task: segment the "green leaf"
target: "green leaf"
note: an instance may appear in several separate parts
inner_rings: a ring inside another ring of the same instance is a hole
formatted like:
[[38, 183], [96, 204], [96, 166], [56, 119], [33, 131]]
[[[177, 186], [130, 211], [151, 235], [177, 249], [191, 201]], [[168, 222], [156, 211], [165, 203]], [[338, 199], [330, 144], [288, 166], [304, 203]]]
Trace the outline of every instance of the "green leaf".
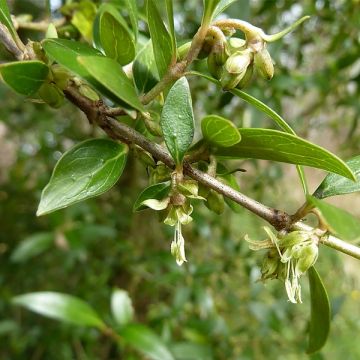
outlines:
[[229, 120], [219, 116], [215, 115], [208, 115], [203, 118], [201, 124], [201, 128], [203, 136], [209, 143], [223, 147], [227, 147], [232, 146], [236, 144], [241, 141], [241, 136], [238, 130], [234, 124]]
[[204, 8], [203, 15], [202, 24], [209, 25], [211, 22], [214, 16], [215, 10], [217, 7], [220, 1], [221, 0], [203, 0], [203, 4]]
[[86, 41], [91, 42], [92, 40], [92, 28], [93, 24], [96, 14], [97, 8], [93, 1], [87, 0], [82, 0], [77, 6], [75, 11], [72, 17], [71, 22], [79, 31]]
[[238, 0], [221, 0], [216, 7], [214, 11], [213, 19], [219, 15], [223, 12], [230, 6]]
[[327, 197], [356, 192], [360, 191], [360, 155], [359, 155], [345, 162], [353, 172], [356, 177], [357, 181], [355, 182], [347, 179], [341, 176], [334, 174], [328, 174], [320, 185], [316, 190], [313, 195], [318, 198], [322, 199]]
[[134, 108], [142, 112], [146, 111], [137, 96], [135, 89], [131, 80], [126, 75], [119, 64], [114, 60], [106, 57], [90, 56], [85, 57], [79, 57], [78, 62], [84, 66], [93, 78], [114, 95], [118, 100], [123, 101]]
[[114, 289], [111, 299], [111, 308], [113, 316], [118, 324], [121, 326], [123, 326], [127, 324], [133, 320], [134, 311], [131, 300], [127, 292], [127, 291], [119, 289]]
[[153, 46], [154, 54], [155, 59], [160, 78], [161, 78], [165, 75], [173, 57], [172, 44], [171, 37], [166, 28], [162, 20], [158, 10], [153, 0], [146, 0], [147, 15], [149, 30]]
[[68, 206], [83, 200], [102, 194], [111, 188], [118, 180], [122, 173], [126, 162], [128, 147], [110, 140], [104, 139], [92, 139], [83, 142], [75, 146], [64, 154], [55, 166], [53, 173], [49, 182], [43, 191], [37, 213], [40, 216]]
[[156, 64], [153, 52], [153, 48], [151, 40], [149, 40], [137, 55], [133, 64], [133, 75], [136, 86], [140, 93], [144, 93], [148, 91], [155, 86], [159, 79], [157, 72]]
[[[254, 97], [238, 89], [233, 89], [231, 92], [256, 108], [270, 117], [281, 129], [290, 134], [296, 135], [295, 131], [291, 128], [283, 118], [272, 109], [262, 102]], [[305, 175], [304, 170], [300, 165], [297, 165], [297, 171], [305, 194], [308, 194], [308, 188]], [[200, 76], [220, 86], [221, 86], [219, 81], [207, 75], [197, 72], [192, 71], [192, 74]], [[221, 1], [219, 5], [220, 7]]]
[[13, 24], [11, 18], [10, 12], [6, 0], [0, 0], [0, 23], [2, 23], [6, 26], [13, 37], [14, 39], [17, 37], [17, 33]]
[[128, 30], [111, 14], [108, 12], [104, 12], [100, 14], [99, 27], [99, 33], [101, 46], [107, 56], [114, 59], [122, 65], [125, 65], [129, 63], [134, 59], [135, 55], [135, 45], [132, 37]]
[[0, 73], [2, 77], [4, 82], [15, 91], [20, 94], [24, 95], [29, 96], [35, 93], [41, 86], [48, 75], [49, 69], [47, 65], [42, 62], [35, 60], [31, 61], [19, 61], [15, 62], [7, 63], [0, 65]]
[[194, 133], [194, 119], [190, 89], [186, 77], [182, 77], [173, 85], [168, 94], [162, 111], [160, 124], [162, 129], [166, 145], [176, 164], [180, 164], [193, 139]]
[[134, 212], [143, 210], [148, 208], [147, 206], [143, 205], [143, 202], [150, 199], [155, 199], [160, 200], [164, 198], [168, 195], [170, 188], [170, 183], [168, 180], [167, 182], [163, 182], [152, 185], [144, 189], [140, 194], [136, 200], [133, 206], [133, 210]]
[[166, 0], [166, 7], [168, 22], [170, 33], [171, 40], [172, 46], [172, 54], [175, 54], [177, 50], [176, 40], [174, 24], [174, 19], [173, 4], [173, 0]]
[[311, 267], [308, 272], [309, 276], [309, 280], [311, 303], [311, 317], [309, 331], [309, 343], [307, 353], [310, 354], [317, 352], [325, 345], [330, 329], [330, 322], [331, 312], [329, 299], [323, 283], [318, 273], [314, 267]]
[[144, 355], [149, 358], [153, 360], [174, 360], [173, 356], [161, 339], [154, 333], [149, 328], [142, 325], [134, 324], [130, 324], [123, 328], [119, 333], [119, 334], [124, 340], [127, 343]]
[[136, 0], [125, 0], [125, 5], [126, 5], [129, 16], [132, 29], [133, 30], [135, 43], [137, 42], [138, 32], [138, 11], [137, 7]]
[[177, 360], [210, 360], [215, 358], [211, 350], [210, 345], [206, 344], [198, 344], [190, 342], [183, 342], [181, 343], [176, 343], [171, 345], [171, 350]]
[[101, 328], [101, 327], [105, 326], [103, 322], [96, 313], [87, 303], [80, 299], [71, 295], [54, 292], [35, 292], [14, 297], [12, 301], [15, 305], [19, 305], [38, 314], [64, 322], [70, 323], [82, 326], [88, 326]]
[[30, 236], [22, 241], [14, 250], [11, 255], [11, 261], [18, 263], [24, 262], [31, 258], [32, 258], [42, 253], [51, 247], [54, 241], [54, 234], [50, 232], [40, 232], [42, 233], [37, 233]]
[[218, 157], [229, 158], [252, 158], [269, 160], [288, 163], [308, 166], [325, 170], [336, 173], [349, 178], [353, 179], [354, 175], [348, 166], [338, 157], [325, 149], [318, 146], [296, 136], [279, 131], [270, 129], [254, 128], [244, 128], [239, 130], [242, 138], [241, 142], [232, 147], [224, 148], [216, 148], [215, 153]]
[[360, 220], [355, 217], [346, 211], [329, 204], [318, 199], [312, 196], [307, 197], [308, 202], [318, 209], [324, 222], [326, 223], [329, 228], [330, 232], [341, 238], [345, 240], [353, 240], [360, 239]]
[[78, 63], [77, 58], [79, 56], [102, 56], [101, 52], [86, 44], [70, 40], [64, 39], [47, 39], [42, 42], [43, 48], [49, 58], [55, 61], [66, 68], [82, 78], [88, 81], [92, 84], [92, 79], [89, 73], [84, 66]]

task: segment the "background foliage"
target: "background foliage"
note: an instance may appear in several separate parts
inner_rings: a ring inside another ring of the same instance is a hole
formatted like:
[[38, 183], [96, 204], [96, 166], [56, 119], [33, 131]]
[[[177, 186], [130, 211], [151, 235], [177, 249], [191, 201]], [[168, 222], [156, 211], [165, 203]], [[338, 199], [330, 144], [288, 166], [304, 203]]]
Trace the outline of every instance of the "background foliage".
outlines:
[[[138, 194], [147, 184], [145, 171], [131, 157], [119, 183], [108, 193], [41, 218], [35, 216], [41, 190], [47, 183], [56, 162], [62, 153], [73, 145], [97, 133], [70, 103], [55, 111], [43, 105], [25, 101], [1, 85], [0, 146], [0, 357], [6, 359], [138, 359], [140, 355], [128, 347], [121, 350], [109, 339], [92, 329], [71, 326], [40, 317], [9, 304], [14, 295], [36, 291], [56, 291], [72, 294], [86, 300], [110, 323], [110, 296], [114, 287], [126, 289], [133, 301], [136, 320], [149, 326], [168, 343], [177, 343], [173, 350], [183, 354], [184, 360], [195, 359], [305, 359], [306, 332], [310, 303], [305, 289], [304, 304], [295, 306], [287, 302], [282, 283], [274, 281], [264, 285], [256, 281], [260, 275], [261, 255], [251, 253], [242, 237], [247, 233], [256, 238], [262, 238], [261, 226], [265, 224], [244, 210], [235, 215], [227, 207], [220, 217], [200, 207], [194, 211], [194, 222], [185, 229], [188, 263], [179, 269], [168, 251], [173, 230], [158, 222], [156, 213], [148, 211], [133, 215], [132, 206]], [[255, 1], [249, 2], [241, 0], [227, 10], [229, 15], [250, 21], [271, 33], [281, 29], [303, 14], [308, 14], [313, 17], [293, 34], [269, 47], [277, 65], [277, 74], [270, 83], [255, 81], [248, 91], [284, 116], [300, 135], [335, 152], [345, 158], [360, 153], [359, 111], [360, 49], [358, 29], [359, 1]], [[329, 341], [321, 354], [313, 355], [314, 359], [360, 358], [360, 346], [354, 336], [360, 329], [358, 264], [349, 258], [322, 247], [318, 268], [328, 289], [333, 308], [333, 321]], [[304, 201], [292, 166], [252, 160], [238, 164], [248, 172], [237, 175], [242, 191], [267, 204], [293, 211]], [[272, 127], [271, 123], [262, 115], [228, 93], [220, 93], [216, 88], [197, 78], [191, 85], [196, 120], [206, 113], [213, 113], [229, 117], [238, 125]], [[179, 38], [190, 39], [197, 28], [202, 12], [197, 1], [175, 2], [176, 30]], [[31, 13], [37, 21], [46, 15], [46, 5], [41, 1], [11, 1], [14, 14]], [[332, 200], [339, 205], [353, 210], [359, 199], [359, 194]], [[313, 169], [308, 172], [313, 190], [324, 173]], [[39, 238], [36, 248], [24, 248], [24, 242]], [[21, 31], [22, 39], [37, 37], [35, 32]], [[294, 192], [295, 181], [299, 192]]]

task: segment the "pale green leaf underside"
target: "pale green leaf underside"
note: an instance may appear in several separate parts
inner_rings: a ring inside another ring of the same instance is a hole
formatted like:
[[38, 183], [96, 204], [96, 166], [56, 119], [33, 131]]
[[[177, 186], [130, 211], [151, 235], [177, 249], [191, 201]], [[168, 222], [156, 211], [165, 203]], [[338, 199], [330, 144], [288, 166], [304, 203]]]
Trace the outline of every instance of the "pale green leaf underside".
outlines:
[[19, 305], [25, 308], [41, 315], [61, 321], [83, 326], [100, 327], [100, 328], [104, 326], [104, 324], [97, 314], [87, 303], [82, 300], [70, 295], [53, 292], [35, 292], [14, 297], [12, 301], [15, 305]]
[[133, 206], [133, 211], [138, 211], [142, 210], [147, 209], [147, 206], [143, 205], [143, 202], [147, 200], [152, 199], [160, 200], [164, 198], [168, 195], [170, 188], [170, 182], [168, 181], [166, 182], [158, 183], [150, 186], [146, 188], [140, 193]]
[[220, 157], [227, 158], [252, 158], [277, 161], [299, 165], [303, 165], [318, 168], [344, 176], [353, 180], [354, 175], [349, 167], [340, 159], [335, 155], [325, 149], [320, 147], [294, 135], [288, 134], [277, 130], [257, 128], [244, 128], [239, 130], [243, 140], [234, 146], [226, 148], [217, 148], [215, 154]]
[[192, 102], [189, 85], [187, 81], [186, 77], [182, 77], [173, 85], [169, 92], [164, 105], [161, 116], [161, 127], [166, 145], [176, 164], [180, 164], [193, 139], [194, 133], [194, 118], [192, 106]]
[[20, 94], [24, 95], [29, 96], [35, 93], [41, 86], [48, 75], [49, 69], [47, 65], [42, 62], [35, 60], [30, 61], [21, 61], [2, 64], [0, 67], [0, 73], [2, 77], [4, 82], [15, 91]]
[[83, 200], [102, 194], [111, 188], [117, 181], [121, 175], [125, 165], [128, 150], [127, 146], [107, 139], [92, 139], [83, 142], [77, 145], [65, 153], [58, 162], [54, 169], [51, 179], [43, 191], [37, 213], [40, 216], [68, 206]]
[[311, 302], [311, 317], [309, 329], [309, 343], [307, 353], [311, 354], [320, 350], [325, 344], [329, 333], [331, 312], [329, 299], [326, 290], [318, 273], [314, 267], [311, 267], [308, 272]]
[[208, 115], [202, 119], [201, 126], [203, 137], [210, 143], [223, 147], [227, 147], [232, 146], [236, 144], [241, 140], [241, 136], [238, 130], [234, 124], [229, 120], [219, 116], [215, 115]]
[[328, 174], [326, 177], [317, 189], [314, 194], [315, 197], [322, 199], [327, 197], [345, 194], [356, 192], [360, 191], [360, 155], [345, 162], [353, 172], [356, 177], [357, 181], [355, 182], [338, 175], [334, 174]]
[[331, 233], [345, 240], [360, 240], [360, 219], [356, 218], [351, 214], [344, 210], [327, 203], [312, 196], [308, 196], [308, 202], [317, 208], [319, 211], [323, 220], [327, 225]]

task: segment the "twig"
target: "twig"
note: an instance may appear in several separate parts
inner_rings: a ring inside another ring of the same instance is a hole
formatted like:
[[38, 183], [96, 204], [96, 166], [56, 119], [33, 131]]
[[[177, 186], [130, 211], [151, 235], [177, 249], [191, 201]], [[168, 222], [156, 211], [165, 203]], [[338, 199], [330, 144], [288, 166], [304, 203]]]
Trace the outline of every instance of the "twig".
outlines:
[[9, 31], [5, 25], [0, 23], [0, 41], [10, 53], [14, 55], [16, 59], [21, 60], [23, 59], [23, 53], [19, 48], [13, 39], [12, 36]]

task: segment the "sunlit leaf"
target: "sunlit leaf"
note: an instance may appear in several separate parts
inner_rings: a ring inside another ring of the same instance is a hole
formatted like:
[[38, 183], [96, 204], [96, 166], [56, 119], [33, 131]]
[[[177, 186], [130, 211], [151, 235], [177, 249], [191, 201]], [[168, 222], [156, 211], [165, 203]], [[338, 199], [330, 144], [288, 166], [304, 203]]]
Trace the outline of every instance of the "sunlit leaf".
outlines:
[[6, 0], [0, 0], [0, 22], [4, 24], [8, 29], [11, 34], [12, 34], [14, 38], [17, 37], [17, 34], [14, 26], [12, 22], [10, 12]]
[[175, 162], [180, 164], [193, 139], [194, 133], [194, 118], [192, 106], [192, 102], [189, 85], [187, 81], [186, 77], [182, 77], [173, 85], [169, 92], [164, 105], [161, 116], [161, 122], [160, 122], [166, 145]]
[[138, 35], [138, 12], [136, 0], [125, 0], [125, 4], [127, 8], [131, 24], [132, 30], [133, 30], [135, 43], [136, 43]]
[[35, 292], [14, 297], [12, 301], [15, 305], [19, 305], [38, 314], [64, 322], [70, 323], [82, 326], [98, 327], [103, 328], [104, 324], [97, 314], [87, 303], [80, 299], [71, 295], [54, 292]]
[[75, 146], [64, 154], [55, 166], [51, 179], [43, 191], [37, 213], [40, 216], [68, 206], [83, 200], [102, 194], [111, 188], [117, 181], [121, 175], [125, 165], [128, 151], [127, 146], [107, 139], [92, 139], [83, 142]]
[[311, 317], [309, 329], [309, 343], [307, 353], [311, 354], [320, 350], [325, 344], [329, 333], [331, 312], [329, 299], [323, 283], [318, 273], [314, 267], [312, 267], [308, 270], [311, 302]]
[[111, 298], [111, 307], [112, 313], [116, 321], [119, 325], [123, 326], [127, 324], [132, 321], [134, 313], [134, 308], [133, 310], [132, 302], [128, 294], [125, 290], [118, 289], [114, 289]]

